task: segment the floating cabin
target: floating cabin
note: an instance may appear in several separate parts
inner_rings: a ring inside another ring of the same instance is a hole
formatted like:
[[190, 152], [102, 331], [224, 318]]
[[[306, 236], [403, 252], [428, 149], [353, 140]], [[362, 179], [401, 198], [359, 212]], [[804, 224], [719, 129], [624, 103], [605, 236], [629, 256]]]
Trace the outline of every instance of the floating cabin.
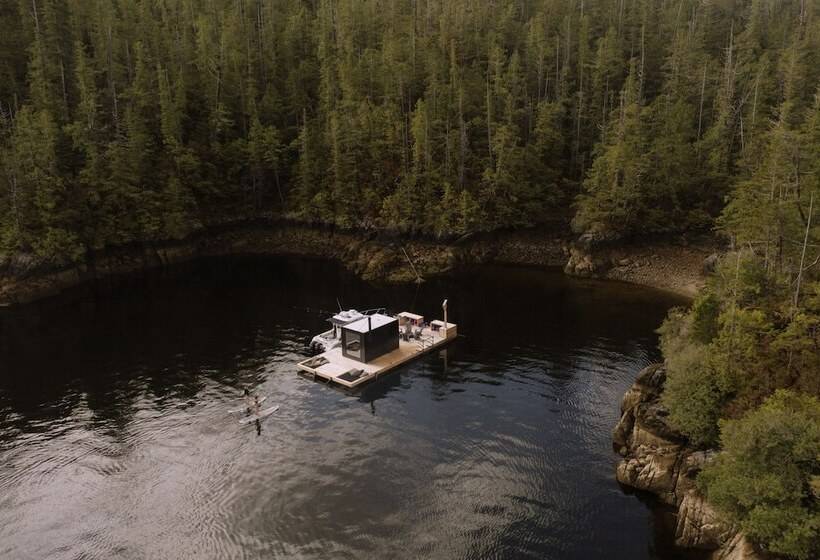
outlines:
[[445, 319], [425, 323], [423, 316], [407, 312], [392, 316], [381, 313], [369, 315], [350, 323], [338, 326], [341, 330], [341, 344], [311, 358], [302, 361], [297, 364], [302, 374], [312, 378], [352, 388], [371, 380], [419, 356], [442, 346], [457, 336], [456, 324], [446, 322], [446, 301], [444, 302]]
[[342, 344], [342, 352], [344, 356], [365, 363], [369, 362], [381, 356], [399, 348], [399, 340], [398, 319], [382, 314], [375, 314], [358, 320], [350, 324], [342, 326], [341, 336]]

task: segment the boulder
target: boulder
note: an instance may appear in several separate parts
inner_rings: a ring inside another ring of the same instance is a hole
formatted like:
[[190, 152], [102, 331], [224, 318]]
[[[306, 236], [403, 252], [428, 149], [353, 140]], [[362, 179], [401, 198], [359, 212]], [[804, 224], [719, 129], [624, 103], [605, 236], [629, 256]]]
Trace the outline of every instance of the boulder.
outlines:
[[710, 274], [715, 272], [717, 265], [719, 261], [719, 257], [717, 253], [713, 253], [706, 257], [703, 261], [702, 266], [702, 270], [703, 274]]
[[620, 235], [614, 232], [592, 231], [583, 233], [579, 236], [576, 242], [576, 245], [588, 252], [594, 248], [613, 243], [620, 239]]
[[735, 533], [732, 538], [710, 556], [710, 560], [767, 560], [773, 558], [768, 554], [762, 552], [749, 542], [742, 533]]
[[716, 455], [715, 451], [701, 451], [689, 452], [682, 455], [682, 459], [678, 467], [676, 494], [680, 496], [697, 491], [697, 487], [696, 482], [697, 476], [706, 464], [712, 461]]
[[616, 471], [616, 479], [623, 484], [637, 489], [653, 493], [662, 501], [670, 505], [676, 505], [675, 485], [677, 472], [678, 454], [680, 450], [679, 446], [659, 447], [651, 445], [641, 444], [636, 447], [630, 448], [630, 455], [619, 464]]
[[620, 420], [613, 431], [613, 447], [620, 455], [625, 456], [628, 454], [631, 435], [634, 428], [634, 413], [631, 408], [623, 413]]
[[686, 439], [682, 434], [670, 426], [668, 422], [668, 409], [657, 399], [645, 401], [637, 405], [635, 413], [636, 420], [636, 424], [641, 430], [650, 433], [657, 441], [657, 445], [666, 446], [673, 444], [681, 444], [685, 443]]
[[639, 385], [644, 391], [650, 392], [650, 396], [658, 396], [662, 390], [666, 380], [666, 368], [664, 364], [660, 363], [656, 363], [646, 367], [640, 372], [636, 378], [635, 384]]
[[647, 391], [636, 383], [625, 393], [622, 399], [621, 408], [622, 413], [632, 410], [639, 404], [645, 400], [647, 396]]
[[641, 371], [632, 387], [625, 393], [621, 405], [622, 417], [613, 431], [613, 441], [615, 450], [625, 456], [628, 446], [648, 445], [658, 447], [679, 447], [685, 438], [669, 426], [667, 422], [668, 410], [657, 400], [666, 378], [666, 370], [662, 364], [652, 364]]
[[596, 277], [605, 274], [611, 265], [610, 260], [604, 256], [595, 256], [591, 253], [579, 247], [574, 246], [570, 248], [570, 256], [564, 268], [564, 272], [569, 275], [584, 277]]
[[719, 548], [732, 539], [737, 531], [731, 524], [726, 523], [707, 501], [697, 491], [690, 491], [684, 495], [678, 507], [677, 523], [675, 534], [675, 542], [677, 546], [715, 550]]

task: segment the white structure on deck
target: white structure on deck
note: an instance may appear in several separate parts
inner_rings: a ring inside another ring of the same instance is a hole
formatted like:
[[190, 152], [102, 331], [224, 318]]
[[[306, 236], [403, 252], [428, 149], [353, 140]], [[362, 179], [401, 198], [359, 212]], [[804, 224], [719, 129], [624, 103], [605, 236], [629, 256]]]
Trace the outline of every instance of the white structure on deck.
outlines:
[[394, 317], [374, 313], [369, 319], [365, 317], [339, 328], [339, 343], [320, 354], [297, 364], [302, 373], [314, 379], [319, 379], [349, 388], [354, 388], [422, 355], [446, 344], [457, 336], [457, 326], [446, 321], [446, 299], [443, 305], [445, 321], [435, 320], [426, 325], [422, 316], [407, 312], [401, 313]]
[[313, 337], [309, 345], [312, 352], [323, 352], [340, 346], [341, 342], [341, 327], [359, 320], [364, 317], [385, 311], [382, 307], [377, 309], [371, 309], [360, 312], [355, 309], [345, 310], [340, 311], [327, 320], [333, 325], [329, 330], [317, 335]]

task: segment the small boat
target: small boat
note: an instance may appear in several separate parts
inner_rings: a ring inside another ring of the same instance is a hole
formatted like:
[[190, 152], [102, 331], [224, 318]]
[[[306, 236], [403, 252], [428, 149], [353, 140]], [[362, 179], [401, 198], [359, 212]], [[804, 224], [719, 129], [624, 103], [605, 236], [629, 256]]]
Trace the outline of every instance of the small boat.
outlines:
[[332, 328], [313, 337], [309, 344], [309, 349], [312, 354], [317, 354], [340, 346], [341, 342], [341, 327], [348, 325], [365, 317], [385, 313], [385, 308], [376, 308], [360, 312], [354, 309], [340, 311], [328, 319], [332, 326]]

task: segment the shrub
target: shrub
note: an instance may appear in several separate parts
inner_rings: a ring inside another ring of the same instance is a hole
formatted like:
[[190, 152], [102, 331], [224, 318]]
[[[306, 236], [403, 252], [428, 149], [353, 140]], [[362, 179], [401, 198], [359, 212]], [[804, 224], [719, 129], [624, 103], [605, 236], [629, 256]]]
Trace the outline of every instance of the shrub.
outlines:
[[709, 347], [691, 338], [689, 334], [692, 329], [692, 317], [680, 310], [676, 310], [671, 313], [659, 331], [661, 335], [661, 346], [667, 362], [667, 379], [662, 399], [663, 404], [670, 410], [669, 420], [672, 427], [684, 434], [696, 445], [708, 445], [716, 442], [718, 433], [718, 418], [725, 395], [720, 390], [715, 376], [709, 365], [708, 352]]
[[739, 523], [746, 535], [772, 552], [802, 560], [817, 557], [820, 552], [820, 497], [817, 486], [820, 475], [820, 400], [808, 395], [779, 389], [762, 405], [739, 419], [722, 421], [720, 439], [723, 451], [714, 463], [705, 467], [697, 481], [713, 504]]
[[692, 308], [692, 337], [700, 343], [707, 344], [718, 335], [718, 318], [720, 314], [720, 303], [717, 297], [713, 293], [706, 291], [703, 295], [699, 296], [695, 301]]

